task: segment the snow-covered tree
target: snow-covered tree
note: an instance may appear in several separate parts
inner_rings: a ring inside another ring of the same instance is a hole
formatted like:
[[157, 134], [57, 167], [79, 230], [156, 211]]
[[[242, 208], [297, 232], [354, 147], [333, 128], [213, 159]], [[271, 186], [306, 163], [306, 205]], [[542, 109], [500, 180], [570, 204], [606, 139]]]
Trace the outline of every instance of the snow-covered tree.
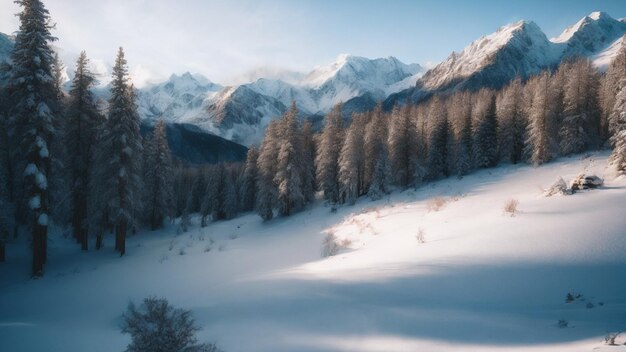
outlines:
[[519, 163], [523, 158], [524, 144], [526, 140], [527, 121], [526, 121], [523, 109], [523, 86], [520, 78], [518, 77], [507, 86], [502, 89], [497, 98], [498, 138], [499, 152], [501, 158], [514, 164]]
[[195, 334], [199, 329], [191, 315], [190, 311], [175, 308], [170, 305], [167, 300], [150, 297], [144, 300], [141, 306], [137, 307], [131, 302], [123, 316], [122, 333], [131, 335], [131, 343], [126, 347], [126, 352], [220, 352], [214, 344], [199, 344]]
[[613, 127], [611, 116], [615, 116], [613, 113], [615, 108], [616, 98], [621, 89], [621, 81], [626, 78], [626, 46], [623, 41], [618, 53], [609, 66], [606, 73], [603, 78], [599, 96], [599, 102], [601, 110], [601, 124], [600, 131], [603, 140], [607, 140], [613, 133]]
[[89, 187], [94, 155], [93, 147], [98, 128], [103, 122], [104, 117], [100, 114], [91, 90], [95, 82], [95, 78], [88, 68], [89, 61], [84, 50], [77, 60], [75, 73], [70, 90], [66, 112], [66, 118], [65, 139], [68, 165], [69, 169], [71, 200], [71, 219], [74, 237], [80, 242], [83, 250], [88, 250], [88, 207]]
[[489, 90], [480, 90], [477, 95], [473, 111], [473, 154], [475, 163], [478, 168], [485, 168], [497, 165], [498, 159], [497, 121], [496, 112], [496, 99], [494, 93]]
[[144, 209], [152, 231], [162, 227], [165, 219], [172, 216], [173, 210], [173, 179], [172, 158], [167, 139], [167, 134], [165, 122], [161, 119], [156, 123], [152, 133], [147, 140], [145, 148], [144, 185]]
[[449, 142], [450, 130], [445, 105], [445, 101], [439, 97], [434, 97], [430, 104], [428, 131], [428, 157], [427, 162], [430, 179], [437, 179], [441, 177], [447, 177], [449, 174], [448, 162], [449, 152]]
[[346, 135], [339, 157], [339, 173], [338, 177], [339, 185], [339, 201], [354, 204], [357, 198], [365, 193], [365, 183], [364, 178], [365, 160], [366, 158], [363, 146], [364, 142], [364, 134], [367, 118], [367, 114], [354, 114], [350, 126], [347, 128]]
[[140, 123], [133, 88], [129, 82], [127, 64], [122, 47], [120, 48], [114, 66], [108, 117], [97, 148], [96, 165], [97, 192], [107, 207], [108, 215], [115, 232], [115, 247], [121, 255], [125, 255], [125, 246], [127, 233], [135, 224], [137, 210], [141, 208], [141, 166], [142, 144], [139, 128]]
[[50, 153], [54, 134], [55, 112], [59, 105], [52, 68], [54, 59], [50, 43], [55, 40], [50, 31], [52, 27], [48, 11], [40, 0], [16, 0], [17, 4], [23, 8], [19, 15], [20, 27], [15, 39], [15, 44], [11, 55], [12, 65], [8, 88], [12, 105], [9, 111], [11, 119], [11, 127], [15, 132], [13, 141], [20, 146], [15, 151], [16, 173], [23, 177], [19, 183], [21, 187], [20, 202], [26, 205], [25, 217], [32, 233], [32, 249], [33, 255], [32, 272], [33, 276], [42, 276], [47, 254], [47, 237], [50, 213], [49, 191], [51, 159], [55, 156]]
[[338, 180], [339, 170], [339, 155], [341, 150], [343, 133], [342, 126], [341, 105], [337, 105], [326, 115], [324, 128], [321, 134], [315, 162], [316, 166], [316, 176], [318, 187], [323, 193], [325, 200], [332, 204], [338, 203], [339, 197], [339, 184]]
[[611, 122], [611, 130], [612, 134], [611, 139], [611, 143], [613, 146], [613, 151], [610, 158], [610, 161], [620, 175], [626, 175], [626, 77], [619, 82], [621, 87], [622, 87], [615, 100], [615, 105], [610, 118]]
[[240, 193], [241, 207], [242, 211], [251, 211], [255, 208], [257, 189], [258, 168], [257, 163], [259, 152], [256, 147], [251, 147], [248, 151], [243, 173], [242, 173], [240, 182], [241, 186]]

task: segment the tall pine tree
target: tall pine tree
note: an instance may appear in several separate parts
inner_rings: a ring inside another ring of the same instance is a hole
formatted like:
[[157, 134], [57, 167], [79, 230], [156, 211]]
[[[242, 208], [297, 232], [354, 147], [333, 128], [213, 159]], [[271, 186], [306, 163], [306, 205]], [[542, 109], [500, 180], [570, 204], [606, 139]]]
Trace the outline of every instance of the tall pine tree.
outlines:
[[113, 79], [111, 85], [111, 96], [109, 100], [109, 114], [98, 148], [97, 163], [98, 185], [96, 191], [102, 199], [111, 222], [115, 233], [115, 248], [121, 255], [125, 254], [127, 232], [135, 225], [137, 209], [141, 209], [141, 163], [142, 145], [139, 127], [140, 122], [132, 86], [129, 82], [127, 64], [122, 47], [120, 47], [113, 70]]
[[26, 219], [32, 234], [32, 250], [33, 254], [32, 271], [33, 276], [41, 276], [47, 256], [47, 237], [50, 213], [49, 192], [51, 161], [54, 156], [50, 153], [55, 130], [54, 125], [59, 104], [53, 71], [54, 58], [50, 43], [56, 39], [52, 36], [49, 12], [40, 0], [17, 0], [16, 3], [22, 7], [22, 11], [19, 15], [20, 24], [11, 58], [13, 65], [9, 81], [11, 127], [14, 144], [19, 146], [14, 155], [16, 174], [23, 177], [20, 181], [20, 203], [26, 205], [23, 218]]
[[171, 155], [167, 139], [166, 123], [160, 119], [155, 125], [153, 132], [147, 140], [145, 150], [144, 185], [144, 207], [151, 229], [154, 230], [161, 228], [165, 219], [172, 216], [173, 212], [173, 173]]

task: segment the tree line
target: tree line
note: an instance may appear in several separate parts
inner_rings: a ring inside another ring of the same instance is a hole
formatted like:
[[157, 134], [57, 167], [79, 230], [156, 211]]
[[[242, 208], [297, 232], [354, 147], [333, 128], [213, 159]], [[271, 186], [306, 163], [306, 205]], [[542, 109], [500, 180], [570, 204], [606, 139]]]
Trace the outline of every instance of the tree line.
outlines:
[[50, 46], [56, 38], [51, 35], [52, 26], [49, 13], [40, 0], [21, 0], [20, 26], [9, 62], [1, 68], [0, 103], [0, 237], [0, 261], [4, 261], [6, 242], [24, 232], [30, 232], [32, 252], [32, 276], [42, 276], [47, 258], [47, 240], [49, 228], [53, 223], [61, 226], [70, 225], [72, 234], [83, 250], [88, 250], [90, 237], [96, 238], [96, 248], [102, 248], [105, 232], [115, 233], [115, 249], [124, 256], [127, 235], [144, 223], [154, 229], [161, 227], [170, 214], [173, 188], [173, 168], [163, 122], [157, 123], [153, 132], [147, 139], [142, 139], [139, 128], [140, 120], [135, 101], [135, 91], [130, 80], [123, 48], [119, 49], [112, 73], [111, 95], [104, 109], [100, 108], [92, 92], [96, 79], [90, 70], [88, 57], [82, 52], [76, 63], [75, 73], [68, 92], [64, 93], [61, 62]]

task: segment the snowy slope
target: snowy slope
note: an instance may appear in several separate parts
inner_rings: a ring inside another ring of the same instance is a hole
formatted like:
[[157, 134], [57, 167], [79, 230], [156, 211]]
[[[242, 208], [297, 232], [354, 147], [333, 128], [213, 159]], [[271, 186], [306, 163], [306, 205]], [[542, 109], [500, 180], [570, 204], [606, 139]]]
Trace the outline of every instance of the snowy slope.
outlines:
[[[137, 301], [149, 295], [166, 296], [174, 305], [191, 310], [203, 328], [199, 333], [200, 340], [215, 341], [227, 352], [340, 351], [394, 352], [405, 351], [626, 351], [626, 346], [608, 347], [601, 342], [607, 331], [623, 330], [626, 316], [626, 249], [625, 233], [626, 179], [614, 179], [606, 168], [607, 153], [563, 159], [540, 167], [508, 166], [479, 172], [461, 179], [448, 179], [375, 202], [362, 200], [352, 207], [342, 207], [334, 214], [320, 204], [303, 213], [265, 223], [252, 214], [199, 229], [196, 225], [189, 233], [176, 235], [174, 228], [155, 233], [142, 233], [129, 239], [127, 256], [120, 258], [109, 248], [101, 252], [81, 253], [70, 239], [52, 237], [47, 275], [41, 280], [26, 280], [29, 268], [26, 244], [9, 246], [7, 263], [0, 265], [0, 342], [9, 351], [122, 351], [130, 338], [119, 333], [120, 316], [130, 299]], [[561, 176], [568, 180], [583, 171], [607, 178], [602, 189], [546, 199], [540, 191]], [[349, 243], [346, 249], [329, 258], [320, 257], [321, 243], [328, 232]], [[502, 205], [511, 197], [519, 200], [519, 212], [514, 218], [503, 214]], [[448, 202], [438, 211], [427, 210], [432, 198], [441, 196]], [[567, 292], [581, 293], [586, 301], [564, 303]], [[425, 244], [415, 240], [419, 228], [425, 235]], [[569, 321], [568, 328], [557, 328], [560, 319]]]

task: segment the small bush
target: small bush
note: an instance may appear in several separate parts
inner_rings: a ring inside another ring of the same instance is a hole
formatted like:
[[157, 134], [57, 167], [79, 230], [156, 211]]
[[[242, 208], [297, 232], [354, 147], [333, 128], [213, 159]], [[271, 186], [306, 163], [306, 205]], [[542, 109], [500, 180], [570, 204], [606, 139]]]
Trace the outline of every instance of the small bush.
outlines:
[[504, 207], [504, 211], [506, 214], [510, 214], [511, 217], [514, 217], [518, 211], [518, 207], [519, 203], [518, 200], [514, 199], [510, 199], [505, 203]]
[[548, 197], [556, 195], [570, 195], [572, 194], [572, 190], [568, 187], [565, 181], [560, 177], [555, 183], [546, 190], [545, 189], [544, 194], [547, 198]]
[[422, 244], [426, 242], [425, 236], [425, 232], [422, 228], [418, 228], [418, 230], [416, 236], [416, 240], [417, 238], [418, 243]]
[[322, 244], [322, 254], [321, 252], [322, 257], [327, 257], [336, 255], [340, 250], [348, 248], [353, 242], [347, 239], [340, 240], [332, 233], [328, 233], [325, 237]]
[[605, 344], [613, 346], [617, 344], [616, 343], [615, 341], [618, 336], [621, 335], [621, 332], [617, 332], [613, 333], [609, 332], [605, 337], [604, 342], [605, 340]]
[[569, 322], [566, 320], [562, 319], [557, 322], [557, 327], [562, 328], [567, 328], [569, 326]]
[[430, 199], [427, 203], [427, 210], [430, 212], [437, 212], [444, 208], [447, 202], [447, 200], [443, 197], [437, 197]]
[[179, 250], [179, 254], [180, 256], [184, 256], [186, 253], [184, 248], [182, 246]]
[[171, 352], [175, 351], [204, 352], [220, 352], [214, 344], [199, 344], [194, 334], [200, 330], [191, 316], [191, 311], [173, 308], [166, 299], [159, 299], [151, 297], [144, 300], [141, 306], [137, 307], [131, 302], [123, 315], [122, 334], [131, 334], [131, 342], [127, 347], [126, 352]]

